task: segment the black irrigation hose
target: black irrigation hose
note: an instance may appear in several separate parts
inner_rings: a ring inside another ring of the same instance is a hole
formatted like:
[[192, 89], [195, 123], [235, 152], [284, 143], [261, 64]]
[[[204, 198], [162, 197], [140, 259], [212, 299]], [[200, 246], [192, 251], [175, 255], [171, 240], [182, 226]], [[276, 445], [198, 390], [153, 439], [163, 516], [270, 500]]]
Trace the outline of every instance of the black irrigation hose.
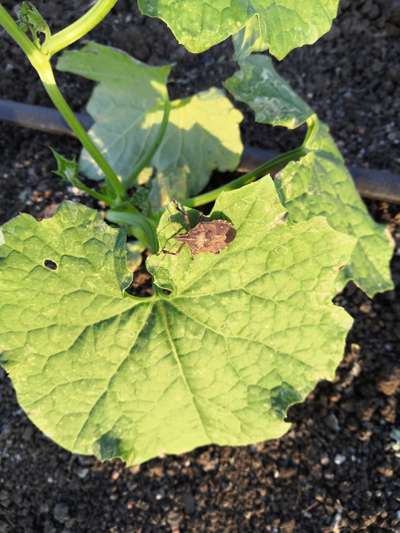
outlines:
[[[36, 106], [0, 99], [0, 121], [10, 122], [20, 126], [53, 134], [66, 135], [74, 135], [56, 110], [41, 106]], [[358, 190], [364, 198], [385, 201], [392, 203], [400, 204], [400, 176], [397, 176], [386, 170], [376, 170], [350, 166], [349, 168]], [[253, 170], [264, 162], [277, 156], [277, 152], [246, 146], [240, 166], [240, 170], [247, 172]], [[84, 127], [88, 129], [94, 121], [86, 114], [77, 114], [78, 118]]]
[[[45, 132], [52, 134], [65, 135], [73, 136], [73, 134], [58, 111], [54, 109], [42, 106], [38, 106], [20, 103], [9, 100], [4, 100], [0, 99], [0, 121], [10, 122], [23, 127]], [[89, 129], [93, 122], [90, 116], [86, 114], [77, 114], [79, 120], [86, 129]]]

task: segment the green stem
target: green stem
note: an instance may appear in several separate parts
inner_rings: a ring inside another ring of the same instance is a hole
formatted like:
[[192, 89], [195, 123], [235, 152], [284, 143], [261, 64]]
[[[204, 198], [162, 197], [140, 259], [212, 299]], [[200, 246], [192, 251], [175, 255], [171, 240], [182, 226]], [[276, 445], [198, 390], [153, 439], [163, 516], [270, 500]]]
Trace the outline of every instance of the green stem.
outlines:
[[134, 236], [147, 248], [153, 253], [157, 253], [158, 249], [157, 224], [152, 220], [146, 217], [135, 208], [131, 207], [122, 211], [118, 210], [109, 210], [106, 215], [107, 220], [120, 226], [127, 226], [129, 234]]
[[112, 204], [111, 199], [107, 196], [98, 192], [91, 188], [87, 186], [79, 179], [75, 177], [74, 180], [74, 186], [75, 186], [86, 193], [90, 196], [99, 201], [103, 201], [106, 205], [110, 205]]
[[54, 76], [50, 84], [48, 81], [49, 75], [42, 79], [40, 71], [39, 73], [45, 89], [53, 103], [63, 117], [83, 146], [91, 156], [104, 174], [106, 180], [118, 198], [125, 198], [125, 191], [120, 180], [107, 161], [102, 155], [86, 131], [81, 124], [64, 98], [55, 81]]
[[53, 103], [65, 120], [81, 143], [97, 164], [104, 174], [106, 181], [115, 193], [118, 198], [123, 199], [126, 195], [125, 191], [119, 178], [95, 145], [91, 138], [81, 124], [64, 98], [57, 85], [53, 74], [51, 66], [49, 62], [49, 68], [52, 73], [48, 72], [42, 77], [43, 71], [39, 71], [38, 73], [43, 83], [45, 89]]
[[118, 0], [98, 0], [93, 7], [79, 19], [64, 29], [50, 37], [46, 42], [42, 48], [43, 52], [51, 57], [58, 52], [66, 48], [86, 35], [102, 21], [116, 4]]
[[47, 93], [54, 104], [83, 146], [88, 152], [103, 172], [107, 182], [114, 192], [118, 200], [126, 198], [126, 193], [119, 178], [95, 145], [86, 131], [78, 120], [57, 86], [49, 56], [38, 49], [22, 31], [14, 20], [0, 4], [0, 24], [22, 49], [37, 72], [42, 82]]
[[136, 182], [138, 176], [142, 170], [148, 166], [151, 162], [153, 158], [161, 144], [164, 138], [168, 126], [171, 109], [171, 104], [167, 95], [164, 105], [164, 111], [162, 120], [158, 130], [157, 135], [153, 143], [147, 153], [140, 159], [125, 183], [125, 187], [127, 190], [134, 186]]
[[296, 160], [306, 154], [306, 149], [302, 146], [282, 154], [258, 167], [254, 170], [245, 174], [225, 185], [192, 198], [181, 201], [182, 204], [188, 207], [198, 207], [215, 201], [220, 194], [224, 192], [237, 189], [258, 179], [266, 175], [271, 172], [280, 168], [287, 163], [291, 161]]

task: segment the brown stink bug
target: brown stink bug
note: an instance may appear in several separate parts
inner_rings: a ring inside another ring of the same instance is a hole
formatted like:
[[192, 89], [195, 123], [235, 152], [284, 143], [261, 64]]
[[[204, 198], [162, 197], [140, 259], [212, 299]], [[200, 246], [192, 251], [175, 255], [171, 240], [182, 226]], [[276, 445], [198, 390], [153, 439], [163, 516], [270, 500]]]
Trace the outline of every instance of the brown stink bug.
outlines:
[[[233, 225], [228, 221], [221, 219], [212, 220], [202, 215], [195, 226], [182, 235], [176, 235], [174, 238], [184, 244], [187, 244], [191, 251], [192, 255], [207, 252], [217, 254], [231, 243], [234, 239], [236, 235], [236, 231]], [[188, 214], [184, 211], [176, 204], [179, 211], [183, 214], [187, 227], [190, 228], [190, 222]]]

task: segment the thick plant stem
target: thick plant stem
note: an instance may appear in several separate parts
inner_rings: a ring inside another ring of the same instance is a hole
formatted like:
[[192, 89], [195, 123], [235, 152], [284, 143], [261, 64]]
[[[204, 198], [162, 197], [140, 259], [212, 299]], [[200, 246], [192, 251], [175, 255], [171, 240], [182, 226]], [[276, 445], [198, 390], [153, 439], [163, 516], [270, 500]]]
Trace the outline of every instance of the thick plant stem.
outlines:
[[163, 140], [168, 126], [170, 113], [171, 109], [171, 104], [167, 95], [164, 105], [164, 111], [162, 120], [158, 130], [157, 135], [153, 143], [148, 151], [139, 161], [132, 172], [128, 179], [126, 180], [125, 187], [127, 190], [133, 186], [134, 186], [137, 178], [140, 173], [152, 160]]
[[49, 56], [34, 45], [4, 8], [0, 4], [0, 24], [22, 49], [37, 72], [49, 96], [53, 103], [82, 144], [103, 172], [106, 180], [111, 188], [114, 192], [118, 203], [126, 197], [125, 191], [119, 178], [95, 145], [88, 134], [79, 121], [59, 90], [54, 75]]
[[118, 0], [98, 0], [93, 7], [79, 19], [64, 29], [50, 37], [42, 48], [43, 52], [51, 57], [58, 52], [66, 48], [86, 35], [102, 21], [116, 4]]
[[255, 170], [243, 175], [227, 184], [218, 188], [189, 199], [181, 201], [182, 204], [188, 207], [198, 207], [215, 201], [222, 192], [224, 192], [237, 189], [254, 181], [266, 175], [271, 172], [279, 169], [288, 162], [299, 159], [301, 157], [306, 154], [306, 149], [302, 146], [287, 152], [263, 164], [255, 169]]
[[83, 146], [91, 156], [104, 174], [106, 180], [118, 198], [122, 199], [126, 196], [124, 188], [119, 178], [95, 145], [91, 138], [83, 127], [66, 101], [56, 84], [50, 63], [49, 68], [52, 73], [48, 72], [42, 77], [43, 71], [38, 71], [39, 75], [48, 94], [53, 103], [77, 137]]

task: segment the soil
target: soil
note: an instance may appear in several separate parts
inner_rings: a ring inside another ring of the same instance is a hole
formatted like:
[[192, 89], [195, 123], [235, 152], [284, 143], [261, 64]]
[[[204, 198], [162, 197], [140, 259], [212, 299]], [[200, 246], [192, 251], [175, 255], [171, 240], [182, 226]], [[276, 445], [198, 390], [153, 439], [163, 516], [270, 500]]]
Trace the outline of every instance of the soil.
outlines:
[[[370, 300], [352, 284], [337, 299], [355, 319], [346, 347], [345, 357], [334, 382], [321, 382], [303, 404], [292, 407], [288, 414], [294, 428], [281, 439], [243, 448], [205, 447], [179, 457], [158, 458], [139, 467], [127, 469], [118, 461], [101, 464], [94, 459], [71, 454], [54, 445], [32, 425], [18, 405], [8, 377], [0, 370], [0, 533], [63, 532], [126, 532], [301, 532], [400, 531], [400, 455], [391, 434], [400, 424], [398, 404], [400, 389], [400, 207], [373, 203], [368, 206], [376, 220], [389, 223], [397, 245], [392, 267], [397, 289]], [[400, 60], [400, 5], [398, 0], [343, 0], [340, 17], [331, 33], [314, 46], [295, 51], [278, 67], [328, 123], [349, 162], [399, 172]], [[175, 41], [162, 23], [139, 16], [132, 1], [120, 1], [109, 20], [92, 34], [99, 41], [120, 47], [138, 58], [151, 63], [176, 62], [170, 89], [173, 96], [183, 96], [222, 82], [234, 69], [229, 42], [196, 57], [186, 53]], [[23, 210], [43, 217], [65, 198], [78, 198], [77, 191], [58, 181], [50, 172], [54, 167], [48, 148], [50, 144], [67, 155], [77, 154], [78, 146], [74, 139], [57, 138], [3, 124], [0, 131], [0, 224]], [[48, 98], [16, 48], [0, 31], [0, 59], [5, 73], [0, 80], [0, 97], [48, 106]], [[248, 112], [242, 129], [246, 141], [265, 148], [285, 149], [295, 145], [299, 135], [254, 124]], [[75, 0], [68, 1], [36, 1], [55, 30], [81, 14], [85, 3]], [[61, 88], [77, 110], [82, 109], [92, 88], [90, 83], [62, 74]], [[17, 2], [3, 1], [4, 6], [12, 10]]]

